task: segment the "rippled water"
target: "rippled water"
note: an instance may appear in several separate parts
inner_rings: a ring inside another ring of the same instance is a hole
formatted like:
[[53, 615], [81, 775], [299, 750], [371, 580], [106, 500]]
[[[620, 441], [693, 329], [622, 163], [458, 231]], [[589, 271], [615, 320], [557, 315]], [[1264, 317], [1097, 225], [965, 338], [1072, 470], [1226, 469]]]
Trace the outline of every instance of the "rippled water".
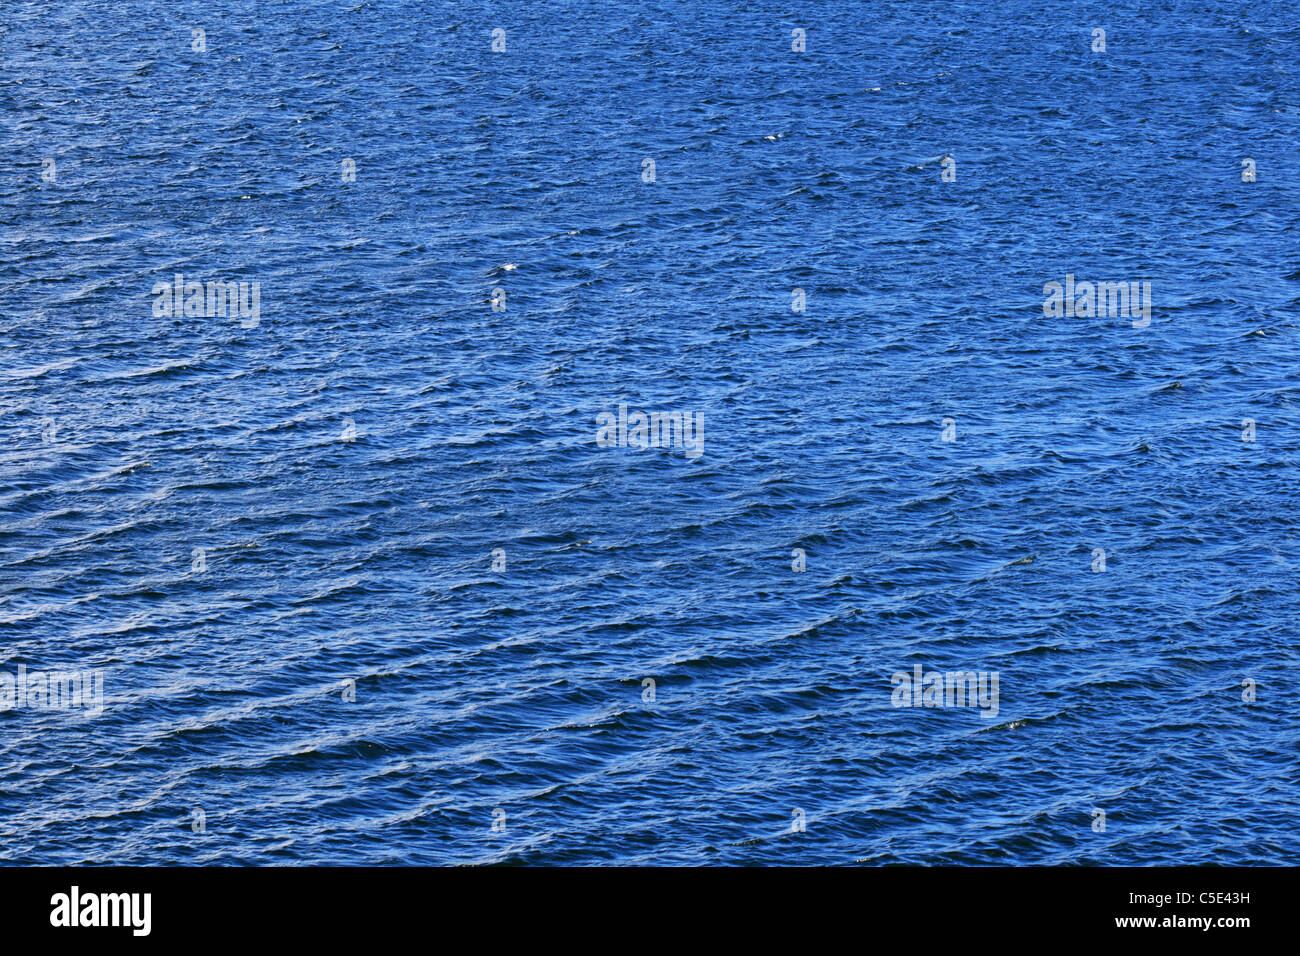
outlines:
[[[1300, 26], [1290, 3], [1002, 3], [656, 4], [27, 2], [2, 8], [3, 232], [0, 242], [0, 671], [102, 670], [104, 711], [16, 706], [0, 715], [0, 859], [12, 863], [1282, 863], [1295, 861], [1300, 269]], [[154, 288], [175, 276], [259, 283], [259, 319], [157, 315]], [[923, 670], [998, 672], [998, 709], [895, 707], [893, 674]], [[1149, 280], [1152, 318], [1044, 316], [1045, 283]], [[598, 444], [597, 417], [618, 408], [691, 414], [703, 453]]]

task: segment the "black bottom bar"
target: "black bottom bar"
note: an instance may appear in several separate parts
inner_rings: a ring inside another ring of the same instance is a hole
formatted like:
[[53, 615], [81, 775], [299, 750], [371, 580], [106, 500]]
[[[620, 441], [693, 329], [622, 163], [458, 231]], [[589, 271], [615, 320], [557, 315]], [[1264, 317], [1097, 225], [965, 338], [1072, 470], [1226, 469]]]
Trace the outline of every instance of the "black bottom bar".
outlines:
[[1192, 937], [1220, 943], [1258, 942], [1287, 928], [1283, 907], [1295, 880], [1295, 869], [1143, 868], [1080, 869], [979, 868], [775, 869], [561, 869], [539, 874], [526, 869], [290, 868], [60, 868], [0, 869], [0, 915], [11, 932], [66, 937], [211, 943], [280, 941], [294, 945], [372, 943], [383, 937], [452, 929], [486, 931], [497, 946], [510, 937], [539, 944], [539, 932], [612, 941], [610, 929], [647, 945], [678, 937], [687, 925], [760, 941], [775, 929], [800, 933], [810, 942], [848, 932], [852, 940], [933, 937], [936, 943], [1043, 940], [1043, 932], [1064, 940], [1185, 941]]

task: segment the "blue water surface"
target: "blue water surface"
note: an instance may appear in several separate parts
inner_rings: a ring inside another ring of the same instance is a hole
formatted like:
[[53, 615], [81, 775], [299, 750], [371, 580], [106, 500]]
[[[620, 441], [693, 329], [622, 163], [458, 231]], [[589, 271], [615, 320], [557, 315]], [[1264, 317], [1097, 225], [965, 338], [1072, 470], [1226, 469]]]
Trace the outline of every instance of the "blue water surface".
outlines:
[[[503, 3], [3, 0], [0, 25], [0, 671], [102, 670], [104, 711], [15, 706], [0, 714], [0, 860], [12, 864], [1054, 864], [1293, 863], [1296, 858], [1300, 386], [1300, 21], [1292, 3], [1152, 2]], [[892, 675], [914, 669], [998, 673], [999, 707], [896, 707]], [[1044, 285], [1065, 279], [1151, 283], [1151, 317], [1044, 315]], [[257, 318], [162, 313], [154, 287], [175, 277], [259, 284]], [[596, 419], [619, 408], [690, 414], [702, 449], [606, 447]]]

